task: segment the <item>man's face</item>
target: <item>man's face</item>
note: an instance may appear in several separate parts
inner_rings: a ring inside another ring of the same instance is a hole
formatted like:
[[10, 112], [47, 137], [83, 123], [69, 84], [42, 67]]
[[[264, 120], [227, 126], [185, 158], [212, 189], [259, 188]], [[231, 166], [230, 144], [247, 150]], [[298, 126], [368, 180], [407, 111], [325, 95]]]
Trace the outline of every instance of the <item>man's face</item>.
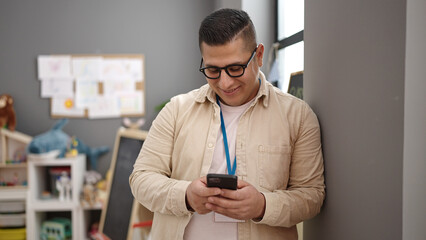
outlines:
[[[262, 61], [264, 48], [260, 43], [254, 57], [245, 70], [244, 74], [239, 77], [230, 77], [223, 69], [218, 79], [212, 79], [206, 78], [210, 86], [220, 98], [222, 102], [230, 106], [240, 106], [252, 100], [257, 94], [259, 87], [259, 82], [258, 77], [259, 73], [259, 69], [262, 65]], [[238, 38], [224, 45], [216, 46], [210, 46], [203, 42], [201, 45], [203, 61], [203, 65], [207, 67], [211, 66], [218, 67], [224, 67], [233, 64], [246, 64], [250, 58], [254, 49], [246, 49], [243, 38]]]

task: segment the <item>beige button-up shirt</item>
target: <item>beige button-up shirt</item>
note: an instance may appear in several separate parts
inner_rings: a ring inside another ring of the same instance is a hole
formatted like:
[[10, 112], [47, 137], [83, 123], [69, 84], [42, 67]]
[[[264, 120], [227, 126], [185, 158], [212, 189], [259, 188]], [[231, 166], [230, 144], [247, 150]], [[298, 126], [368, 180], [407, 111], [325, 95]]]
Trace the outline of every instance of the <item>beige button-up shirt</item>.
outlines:
[[[313, 217], [319, 213], [325, 194], [323, 171], [323, 163], [319, 125], [316, 116], [308, 105], [303, 101], [279, 90], [266, 81], [264, 75], [260, 72], [261, 84], [255, 100], [241, 117], [238, 126], [236, 144], [237, 170], [236, 175], [251, 184], [264, 194], [266, 201], [265, 215], [261, 221], [246, 221], [238, 224], [238, 238], [242, 240], [253, 239], [298, 239], [295, 224]], [[173, 98], [162, 110], [154, 121], [135, 164], [129, 180], [133, 194], [138, 201], [155, 214], [151, 233], [153, 239], [182, 239], [187, 225], [192, 215], [187, 209], [185, 202], [185, 192], [191, 181], [207, 174], [211, 164], [216, 141], [220, 126], [220, 109], [216, 102], [215, 94], [207, 83], [200, 88]]]

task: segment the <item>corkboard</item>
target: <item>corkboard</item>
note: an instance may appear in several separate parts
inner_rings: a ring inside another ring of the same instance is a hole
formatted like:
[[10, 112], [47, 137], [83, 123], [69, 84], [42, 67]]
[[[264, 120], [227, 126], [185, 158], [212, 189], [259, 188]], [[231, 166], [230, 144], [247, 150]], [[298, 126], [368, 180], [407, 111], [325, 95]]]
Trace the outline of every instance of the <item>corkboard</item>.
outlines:
[[[77, 108], [78, 100], [77, 94], [73, 97], [56, 98], [50, 97], [50, 113], [53, 118], [103, 118], [126, 117], [141, 117], [145, 115], [145, 60], [144, 55], [140, 54], [100, 55], [60, 55], [38, 56], [47, 58], [52, 57], [65, 57], [70, 59], [71, 69], [72, 74], [77, 74], [78, 70], [73, 68], [73, 60], [101, 59], [102, 64], [109, 62], [133, 62], [140, 63], [140, 79], [129, 81], [130, 78], [126, 79], [130, 84], [126, 86], [134, 86], [132, 94], [127, 94], [117, 95], [105, 92], [107, 80], [103, 79], [99, 79], [98, 83], [91, 82], [92, 89], [96, 89], [97, 97], [94, 97], [97, 105], [91, 108], [87, 107], [79, 107], [77, 111], [66, 111], [71, 108]], [[81, 80], [77, 81], [78, 78], [72, 75], [73, 81], [73, 93], [77, 93], [77, 88], [82, 89], [81, 85]], [[117, 80], [110, 76], [109, 83]], [[125, 104], [132, 107], [124, 108]], [[108, 68], [103, 65], [103, 71]], [[107, 88], [114, 90], [113, 86]], [[114, 111], [109, 110], [113, 106]], [[109, 67], [114, 70], [111, 64]], [[118, 71], [116, 66], [115, 70]], [[57, 110], [59, 105], [59, 110]]]

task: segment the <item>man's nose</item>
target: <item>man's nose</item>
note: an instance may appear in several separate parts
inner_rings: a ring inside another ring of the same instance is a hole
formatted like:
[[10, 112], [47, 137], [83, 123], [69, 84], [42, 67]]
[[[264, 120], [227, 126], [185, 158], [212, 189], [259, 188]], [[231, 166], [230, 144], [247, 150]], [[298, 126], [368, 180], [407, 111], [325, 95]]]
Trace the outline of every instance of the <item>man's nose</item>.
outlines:
[[220, 88], [225, 89], [227, 89], [231, 87], [233, 83], [234, 79], [227, 74], [224, 68], [223, 70], [222, 68], [219, 80], [219, 84]]

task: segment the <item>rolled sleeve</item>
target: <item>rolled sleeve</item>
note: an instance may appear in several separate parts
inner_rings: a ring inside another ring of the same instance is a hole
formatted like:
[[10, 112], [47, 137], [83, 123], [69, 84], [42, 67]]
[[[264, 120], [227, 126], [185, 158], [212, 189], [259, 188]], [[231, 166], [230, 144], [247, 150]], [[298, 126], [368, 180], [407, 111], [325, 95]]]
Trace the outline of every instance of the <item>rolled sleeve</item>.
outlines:
[[192, 213], [187, 209], [185, 198], [186, 194], [186, 190], [190, 184], [192, 182], [186, 181], [178, 181], [171, 190], [171, 195], [170, 199], [172, 204], [172, 213], [178, 216], [183, 215], [188, 215]]

